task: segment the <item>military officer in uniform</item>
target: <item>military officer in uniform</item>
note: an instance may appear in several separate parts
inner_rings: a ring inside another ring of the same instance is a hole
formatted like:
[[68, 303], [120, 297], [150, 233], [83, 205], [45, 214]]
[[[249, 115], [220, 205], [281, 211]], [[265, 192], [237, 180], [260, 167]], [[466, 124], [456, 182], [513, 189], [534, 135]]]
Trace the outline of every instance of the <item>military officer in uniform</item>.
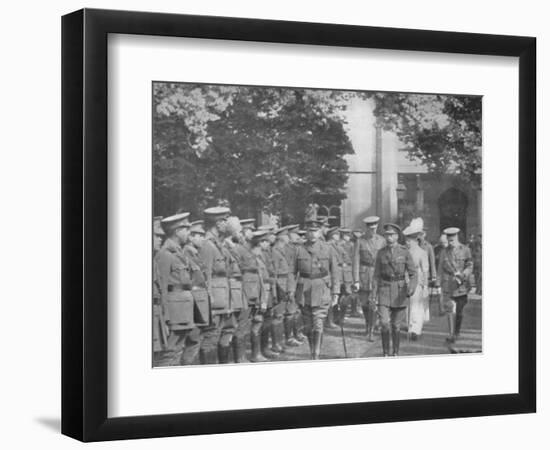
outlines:
[[315, 220], [310, 220], [306, 225], [307, 231], [305, 244], [297, 249], [296, 260], [296, 273], [297, 277], [296, 298], [297, 303], [301, 306], [304, 323], [304, 329], [309, 341], [312, 359], [319, 359], [323, 332], [323, 327], [329, 307], [337, 303], [339, 296], [339, 285], [337, 275], [337, 262], [333, 251], [324, 243], [320, 242], [320, 223]]
[[[298, 229], [298, 225], [289, 228], [289, 242], [288, 247], [290, 247], [293, 261], [291, 264], [292, 273], [295, 274], [296, 270], [295, 266], [297, 249], [303, 244], [305, 233], [305, 231]], [[302, 344], [306, 342], [307, 338], [303, 333], [303, 321], [301, 311], [296, 302], [296, 296], [294, 295], [295, 312], [292, 321], [292, 336], [298, 343]], [[294, 276], [294, 283], [296, 287], [296, 280]]]
[[[254, 228], [255, 219], [245, 219], [241, 221], [243, 239], [241, 243], [236, 246], [236, 251], [242, 275], [242, 288], [243, 298], [248, 306], [249, 316], [249, 331], [251, 347], [250, 362], [264, 362], [269, 360], [261, 354], [261, 332], [263, 321], [263, 314], [265, 311], [265, 304], [262, 310], [262, 301], [265, 297], [265, 292], [262, 297], [262, 281], [260, 278], [260, 272], [258, 259], [254, 249], [261, 251], [259, 247], [259, 240], [254, 238]], [[263, 236], [267, 235], [267, 232], [263, 232]]]
[[205, 231], [203, 227], [204, 220], [199, 220], [191, 223], [188, 240], [183, 249], [183, 253], [187, 257], [191, 264], [191, 293], [193, 297], [195, 305], [194, 312], [194, 321], [200, 332], [200, 344], [199, 357], [201, 364], [215, 363], [217, 360], [217, 350], [215, 346], [211, 345], [204, 347], [204, 342], [211, 342], [213, 339], [217, 341], [218, 332], [211, 320], [210, 302], [206, 282], [206, 267], [200, 256], [200, 250], [204, 241]]
[[[273, 227], [264, 226], [257, 229], [253, 236], [253, 252], [256, 256], [261, 283], [261, 309], [263, 320], [260, 332], [260, 344], [261, 354], [269, 360], [278, 358], [280, 353], [275, 345], [276, 341], [272, 336], [273, 326], [278, 327], [278, 319], [282, 322], [282, 317], [277, 318], [272, 308], [276, 305], [276, 281], [272, 257]], [[268, 345], [272, 337], [272, 346]]]
[[350, 298], [353, 281], [352, 270], [352, 261], [345, 248], [344, 248], [340, 239], [340, 235], [341, 231], [337, 226], [329, 229], [327, 233], [328, 243], [332, 250], [335, 256], [337, 264], [337, 281], [340, 286], [340, 295], [337, 308], [338, 314], [334, 314], [336, 323], [342, 325], [346, 311], [350, 303]]
[[242, 287], [242, 271], [240, 267], [240, 260], [239, 246], [243, 241], [241, 220], [234, 216], [230, 216], [227, 221], [227, 235], [224, 241], [224, 245], [229, 253], [228, 261], [231, 309], [235, 320], [235, 328], [232, 341], [233, 357], [235, 363], [241, 363], [246, 362], [245, 352], [246, 348], [245, 344], [246, 338], [250, 331], [251, 321], [248, 303], [243, 296]]
[[293, 338], [293, 319], [296, 311], [295, 294], [295, 280], [294, 275], [295, 251], [289, 244], [289, 226], [285, 226], [275, 230], [276, 241], [272, 249], [272, 256], [276, 281], [276, 304], [273, 309], [274, 317], [282, 317], [282, 322], [277, 321], [275, 325], [272, 325], [273, 337], [278, 349], [287, 346], [298, 346], [301, 344]]
[[167, 325], [171, 333], [172, 350], [173, 354], [169, 364], [174, 365], [181, 364], [185, 365], [194, 364], [199, 352], [199, 332], [195, 325], [194, 318], [194, 300], [191, 292], [192, 286], [191, 280], [192, 264], [184, 254], [182, 246], [188, 241], [190, 223], [188, 219], [190, 213], [186, 212], [165, 218], [161, 221], [161, 225], [167, 237], [158, 255], [158, 269], [160, 290], [163, 303], [166, 307], [168, 321]]
[[[327, 245], [328, 233], [330, 228], [329, 221], [329, 216], [317, 216], [317, 221], [320, 227], [318, 240], [321, 246], [328, 247], [329, 251], [334, 253], [334, 251], [331, 247]], [[328, 309], [327, 314], [324, 325], [325, 328], [329, 329], [333, 329], [337, 327], [334, 321], [334, 305], [330, 304]], [[333, 259], [337, 255], [333, 254]]]
[[377, 253], [386, 245], [386, 241], [377, 232], [379, 221], [379, 217], [375, 216], [369, 216], [364, 219], [366, 230], [364, 234], [356, 240], [353, 263], [353, 272], [354, 286], [358, 294], [365, 320], [367, 340], [373, 342], [373, 332], [376, 314], [376, 300], [373, 295], [374, 283], [374, 272]]
[[451, 227], [444, 230], [444, 234], [447, 236], [448, 246], [442, 249], [440, 253], [438, 271], [438, 278], [441, 286], [444, 309], [448, 317], [449, 337], [447, 337], [447, 342], [453, 343], [460, 335], [461, 326], [463, 317], [463, 310], [468, 300], [467, 296], [469, 291], [469, 280], [473, 270], [473, 264], [470, 249], [465, 245], [459, 242], [458, 235], [460, 229], [455, 227]]
[[341, 245], [345, 252], [347, 253], [350, 266], [349, 267], [349, 274], [351, 278], [349, 299], [350, 307], [350, 313], [351, 317], [360, 317], [358, 306], [358, 296], [354, 289], [353, 274], [353, 261], [355, 248], [355, 244], [352, 240], [352, 230], [348, 228], [340, 228], [340, 238]]
[[394, 356], [399, 355], [400, 337], [400, 329], [405, 317], [408, 298], [415, 292], [418, 280], [417, 270], [411, 255], [407, 248], [398, 243], [400, 229], [396, 224], [388, 223], [383, 226], [386, 245], [377, 252], [374, 270], [374, 278], [373, 297], [377, 299], [377, 306], [381, 324], [381, 331], [383, 355], [388, 357], [389, 353], [390, 328]]
[[157, 353], [167, 350], [168, 336], [168, 331], [166, 327], [166, 318], [165, 320], [166, 308], [162, 303], [159, 277], [158, 270], [158, 253], [162, 245], [165, 235], [160, 223], [162, 217], [155, 217], [153, 223], [153, 352]]
[[211, 354], [212, 348], [217, 348], [218, 358], [218, 363], [228, 363], [230, 358], [231, 345], [235, 328], [235, 322], [230, 303], [230, 291], [229, 276], [231, 268], [229, 268], [231, 257], [222, 243], [227, 233], [227, 219], [231, 211], [226, 207], [211, 207], [203, 211], [206, 229], [205, 239], [200, 249], [199, 254], [205, 265], [205, 272], [208, 291], [211, 302], [212, 323], [217, 333], [212, 333], [209, 339], [202, 343], [207, 354]]

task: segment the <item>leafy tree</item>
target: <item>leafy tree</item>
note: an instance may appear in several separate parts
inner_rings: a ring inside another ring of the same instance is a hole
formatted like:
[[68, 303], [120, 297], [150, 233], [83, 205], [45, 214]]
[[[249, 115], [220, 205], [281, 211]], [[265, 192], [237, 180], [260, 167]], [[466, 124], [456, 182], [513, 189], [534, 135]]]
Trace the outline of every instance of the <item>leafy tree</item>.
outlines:
[[372, 95], [376, 102], [375, 114], [379, 122], [385, 129], [394, 131], [405, 146], [411, 159], [419, 160], [433, 173], [454, 175], [466, 183], [480, 183], [482, 133], [481, 135], [482, 113], [481, 96], [471, 96], [392, 93], [377, 93]]
[[338, 202], [345, 197], [347, 163], [343, 157], [353, 151], [339, 115], [345, 102], [345, 96], [336, 92], [315, 90], [155, 83], [153, 89], [154, 125], [153, 129], [155, 214], [169, 214], [180, 208], [199, 214], [205, 206], [227, 201], [239, 216], [253, 215], [261, 211], [283, 214], [285, 221], [301, 220], [305, 205], [312, 201]]

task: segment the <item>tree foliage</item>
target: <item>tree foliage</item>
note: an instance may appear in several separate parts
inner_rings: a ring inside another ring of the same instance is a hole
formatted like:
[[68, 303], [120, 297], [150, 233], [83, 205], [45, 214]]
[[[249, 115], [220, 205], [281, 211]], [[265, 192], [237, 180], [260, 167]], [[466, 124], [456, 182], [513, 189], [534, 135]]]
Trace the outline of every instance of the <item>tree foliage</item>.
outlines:
[[472, 96], [361, 92], [191, 84], [155, 82], [153, 86], [153, 132], [154, 196], [155, 214], [164, 215], [183, 209], [198, 215], [204, 207], [219, 204], [229, 204], [238, 216], [255, 215], [260, 211], [282, 215], [285, 222], [301, 220], [307, 203], [337, 204], [346, 197], [345, 188], [348, 179], [345, 155], [354, 153], [345, 129], [345, 110], [351, 97], [373, 98], [375, 105], [375, 115], [380, 125], [396, 133], [411, 158], [420, 161], [433, 173], [457, 175], [467, 183], [479, 183], [481, 164], [481, 98]]
[[155, 214], [168, 214], [181, 207], [198, 215], [203, 207], [227, 202], [237, 214], [242, 216], [253, 215], [260, 211], [281, 214], [289, 220], [301, 220], [306, 203], [312, 202], [338, 202], [344, 198], [348, 166], [343, 156], [353, 152], [339, 115], [346, 98], [337, 92], [297, 89], [155, 83], [153, 92], [154, 122], [153, 133]]
[[454, 175], [466, 182], [479, 183], [481, 170], [482, 122], [482, 108], [481, 97], [474, 96], [388, 93], [376, 93], [374, 97], [376, 104], [375, 114], [379, 122], [385, 129], [394, 131], [405, 146], [410, 158], [422, 162], [430, 172]]

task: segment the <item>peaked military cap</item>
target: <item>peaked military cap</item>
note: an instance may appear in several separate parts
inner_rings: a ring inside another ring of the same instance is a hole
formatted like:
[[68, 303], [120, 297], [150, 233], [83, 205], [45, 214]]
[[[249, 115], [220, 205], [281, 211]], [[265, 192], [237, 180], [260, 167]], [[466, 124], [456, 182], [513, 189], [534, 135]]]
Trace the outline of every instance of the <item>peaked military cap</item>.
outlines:
[[164, 236], [165, 234], [164, 230], [162, 229], [161, 224], [162, 216], [157, 216], [153, 218], [153, 229], [154, 235], [160, 236]]
[[327, 232], [327, 236], [329, 236], [335, 233], [340, 231], [339, 228], [340, 227], [334, 227], [330, 228]]
[[258, 231], [254, 231], [252, 237], [252, 242], [257, 243], [262, 241], [263, 240], [267, 240], [268, 235], [270, 234], [268, 230], [256, 230]]
[[218, 220], [227, 218], [231, 212], [231, 210], [227, 207], [217, 206], [219, 207], [212, 207], [205, 209], [203, 213], [205, 217], [211, 220]]
[[276, 227], [274, 225], [270, 224], [263, 224], [265, 225], [261, 225], [258, 227], [257, 228], [258, 231], [266, 231], [270, 232], [275, 230]]
[[321, 221], [317, 220], [310, 220], [306, 222], [305, 225], [306, 230], [318, 230], [323, 224]]
[[319, 216], [318, 214], [317, 218], [317, 222], [322, 226], [328, 226], [329, 224], [329, 216]]
[[296, 232], [296, 231], [299, 227], [299, 225], [297, 224], [290, 224], [292, 225], [287, 225], [288, 231], [291, 232]]
[[194, 233], [205, 234], [205, 231], [203, 227], [204, 221], [202, 220], [199, 220], [192, 222], [190, 228], [190, 233]]
[[274, 231], [274, 234], [278, 236], [283, 234], [288, 233], [289, 229], [289, 226], [283, 226]]
[[255, 227], [255, 219], [251, 218], [247, 219], [244, 219], [240, 220], [240, 224], [241, 224], [243, 230], [248, 228], [250, 229], [254, 229]]
[[344, 234], [349, 234], [353, 231], [351, 229], [347, 228], [340, 228], [340, 230], [339, 231]]
[[447, 235], [454, 235], [459, 233], [460, 231], [460, 229], [456, 227], [450, 227], [445, 229], [444, 229], [443, 233]]
[[377, 216], [369, 216], [365, 218], [364, 217], [363, 222], [368, 226], [373, 225], [378, 223], [380, 220], [381, 219]]
[[301, 236], [304, 236], [306, 234], [306, 230], [300, 229], [298, 231], [297, 229], [297, 234]]
[[189, 211], [171, 216], [162, 219], [160, 223], [162, 228], [166, 233], [170, 233], [179, 228], [185, 227], [189, 227], [190, 223], [188, 219], [190, 215]]
[[383, 225], [384, 233], [385, 234], [399, 234], [401, 231], [400, 227], [398, 225], [391, 223], [387, 223]]

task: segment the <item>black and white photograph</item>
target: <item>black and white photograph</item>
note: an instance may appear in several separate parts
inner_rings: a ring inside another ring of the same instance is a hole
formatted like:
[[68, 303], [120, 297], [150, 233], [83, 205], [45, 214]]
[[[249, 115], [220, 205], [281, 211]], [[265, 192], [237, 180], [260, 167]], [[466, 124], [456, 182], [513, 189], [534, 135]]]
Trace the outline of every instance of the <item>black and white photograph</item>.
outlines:
[[151, 219], [153, 248], [152, 283], [152, 367], [280, 362], [445, 355], [482, 353], [482, 176], [482, 96], [451, 93], [361, 91], [299, 87], [207, 84], [184, 81], [152, 81], [152, 141], [153, 199]]

